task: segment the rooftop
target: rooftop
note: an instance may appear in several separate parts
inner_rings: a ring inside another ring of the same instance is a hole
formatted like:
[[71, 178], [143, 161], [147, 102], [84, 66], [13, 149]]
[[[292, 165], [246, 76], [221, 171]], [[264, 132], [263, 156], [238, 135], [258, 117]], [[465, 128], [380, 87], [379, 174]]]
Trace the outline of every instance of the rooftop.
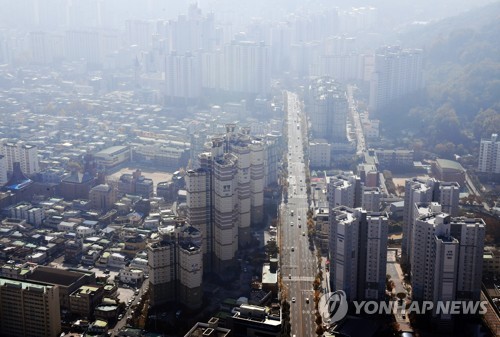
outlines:
[[437, 160], [436, 158], [436, 164], [443, 169], [452, 170], [457, 171], [464, 172], [465, 170], [460, 163], [451, 160], [443, 159], [438, 158]]
[[58, 269], [50, 267], [42, 266], [38, 266], [31, 274], [27, 276], [27, 279], [30, 280], [53, 284], [61, 285], [65, 286], [69, 286], [78, 280], [86, 274], [73, 271], [70, 271], [62, 269]]

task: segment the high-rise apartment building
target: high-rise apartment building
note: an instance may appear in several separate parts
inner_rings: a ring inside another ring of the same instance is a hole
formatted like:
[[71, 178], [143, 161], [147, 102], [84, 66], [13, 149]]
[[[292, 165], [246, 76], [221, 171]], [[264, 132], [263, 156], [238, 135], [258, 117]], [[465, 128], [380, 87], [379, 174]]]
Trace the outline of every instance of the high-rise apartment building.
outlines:
[[166, 56], [165, 69], [166, 93], [166, 98], [169, 102], [178, 103], [193, 102], [200, 98], [202, 84], [200, 62], [199, 54], [188, 52], [184, 54], [179, 54], [175, 51]]
[[369, 112], [375, 116], [390, 103], [406, 95], [416, 91], [423, 87], [423, 61], [422, 50], [418, 49], [402, 49], [396, 45], [391, 47], [383, 47], [376, 51], [375, 56], [374, 72], [372, 74], [370, 82]]
[[22, 172], [27, 175], [32, 175], [39, 172], [40, 170], [39, 166], [38, 151], [37, 147], [34, 145], [27, 144], [23, 142], [11, 143], [13, 142], [4, 142], [2, 146], [2, 153], [5, 157], [5, 163], [8, 172], [12, 173], [15, 162], [19, 162]]
[[[484, 245], [485, 225], [482, 219], [453, 218], [442, 212], [432, 210], [426, 214], [420, 216], [415, 220], [414, 235], [414, 244], [411, 256], [411, 268], [413, 299], [419, 301], [432, 301], [436, 303], [440, 301], [465, 300], [479, 301], [482, 270], [482, 257]], [[450, 315], [441, 314], [438, 318], [442, 320], [451, 319]]]
[[5, 155], [1, 155], [0, 153], [0, 186], [3, 186], [6, 182], [7, 184], [8, 178], [7, 173], [8, 169], [7, 164], [7, 159]]
[[102, 60], [102, 51], [99, 32], [92, 30], [70, 30], [65, 33], [65, 55], [68, 60], [77, 60], [84, 59], [88, 64], [95, 65], [101, 64]]
[[360, 208], [353, 209], [344, 206], [331, 209], [329, 218], [330, 224], [330, 280], [333, 290], [344, 290], [349, 300], [383, 299], [385, 292], [387, 249], [388, 217], [385, 213], [366, 212]]
[[414, 213], [415, 203], [426, 202], [436, 202], [441, 205], [442, 211], [453, 216], [458, 216], [458, 208], [460, 185], [455, 182], [442, 182], [432, 178], [418, 178], [414, 177], [405, 181], [405, 195], [403, 217], [402, 259], [405, 263], [409, 262], [412, 249], [411, 245], [413, 240], [413, 229], [416, 216]]
[[265, 148], [267, 156], [266, 161], [264, 166], [265, 172], [265, 186], [269, 186], [278, 183], [278, 170], [283, 154], [283, 148], [282, 137], [281, 133], [275, 132], [265, 135]]
[[265, 170], [264, 163], [266, 159], [265, 144], [263, 140], [250, 136], [248, 128], [244, 128], [237, 134], [235, 124], [227, 124], [225, 137], [213, 137], [211, 151], [199, 154], [199, 169], [187, 171], [186, 182], [188, 213], [190, 224], [201, 230], [203, 238], [203, 251], [205, 255], [207, 270], [222, 270], [234, 263], [234, 258], [237, 248], [249, 245], [251, 237], [250, 228], [251, 224], [259, 223], [263, 219]]
[[479, 158], [478, 171], [486, 173], [500, 174], [500, 141], [498, 138], [498, 134], [492, 134], [491, 139], [481, 139], [479, 154]]
[[224, 61], [222, 89], [227, 91], [245, 94], [256, 94], [265, 97], [270, 94], [270, 65], [269, 46], [262, 42], [247, 41], [241, 40], [235, 40], [224, 46], [222, 56]]
[[154, 31], [154, 23], [149, 21], [143, 20], [125, 20], [125, 27], [126, 39], [129, 45], [134, 45], [138, 46], [142, 50], [149, 50], [152, 46], [152, 39]]
[[189, 52], [195, 52], [201, 50], [206, 51], [210, 51], [220, 44], [216, 37], [216, 32], [213, 12], [204, 16], [197, 4], [191, 4], [188, 9], [188, 15], [179, 15], [177, 19], [168, 21], [160, 29], [160, 34], [164, 34], [167, 38], [168, 47], [166, 51], [182, 54]]
[[59, 287], [52, 285], [42, 283], [16, 280], [5, 278], [0, 278], [0, 335], [7, 337], [30, 336], [53, 337], [59, 336], [61, 329], [60, 307], [59, 296]]
[[327, 191], [329, 204], [330, 208], [342, 206], [353, 208], [361, 206], [362, 198], [362, 186], [360, 178], [355, 175], [339, 175], [331, 177], [327, 177]]
[[367, 187], [363, 186], [362, 193], [362, 198], [361, 207], [365, 210], [371, 212], [378, 212], [380, 208], [380, 203], [381, 193], [380, 188], [376, 187]]
[[151, 293], [151, 304], [154, 306], [162, 305], [169, 302], [176, 302], [192, 310], [199, 309], [202, 304], [203, 291], [202, 287], [203, 265], [203, 254], [201, 250], [201, 244], [202, 236], [200, 231], [187, 223], [182, 219], [178, 219], [175, 225], [170, 226], [159, 229], [160, 238], [159, 241], [149, 244], [147, 248], [148, 254], [148, 262], [149, 278]]
[[314, 138], [322, 138], [330, 141], [343, 142], [347, 141], [347, 120], [348, 108], [347, 95], [345, 89], [340, 83], [336, 82], [331, 78], [323, 77], [312, 82], [309, 87], [306, 101], [312, 126], [312, 130]]

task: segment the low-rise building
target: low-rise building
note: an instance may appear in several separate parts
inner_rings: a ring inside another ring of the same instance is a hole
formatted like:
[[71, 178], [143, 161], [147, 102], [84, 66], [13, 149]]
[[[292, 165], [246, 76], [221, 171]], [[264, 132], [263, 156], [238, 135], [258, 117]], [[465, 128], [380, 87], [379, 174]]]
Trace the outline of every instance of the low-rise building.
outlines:
[[93, 312], [96, 306], [101, 303], [104, 293], [103, 287], [99, 286], [81, 286], [69, 296], [70, 308], [69, 308], [71, 313], [78, 315], [81, 317], [85, 317], [89, 318], [93, 316]]
[[497, 250], [493, 248], [486, 248], [483, 254], [483, 272], [486, 273], [491, 273], [496, 275], [500, 275], [500, 252]]
[[228, 319], [227, 325], [231, 330], [234, 337], [255, 337], [260, 336], [279, 337], [281, 333], [281, 314], [271, 314], [269, 308], [251, 305], [242, 304], [230, 319]]
[[128, 146], [113, 146], [98, 152], [94, 155], [97, 165], [100, 165], [106, 168], [111, 168], [130, 160], [130, 150]]
[[144, 277], [144, 272], [143, 270], [130, 267], [126, 267], [122, 269], [121, 269], [119, 273], [119, 277], [120, 281], [127, 284], [138, 285], [143, 281]]
[[432, 170], [437, 179], [441, 181], [448, 182], [455, 182], [459, 184], [459, 186], [465, 186], [465, 176], [466, 172], [460, 163], [451, 160], [443, 159], [438, 158], [432, 165]]

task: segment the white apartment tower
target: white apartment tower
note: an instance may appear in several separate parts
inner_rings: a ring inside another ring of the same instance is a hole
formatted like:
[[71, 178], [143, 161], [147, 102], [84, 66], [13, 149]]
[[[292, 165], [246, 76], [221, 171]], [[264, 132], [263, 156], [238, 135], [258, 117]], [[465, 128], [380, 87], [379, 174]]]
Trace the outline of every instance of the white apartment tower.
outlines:
[[347, 120], [348, 108], [347, 95], [344, 87], [339, 83], [328, 77], [322, 77], [312, 82], [309, 87], [306, 101], [312, 126], [312, 130], [314, 138], [325, 139], [329, 141], [343, 142], [347, 141]]
[[440, 204], [442, 211], [453, 216], [458, 216], [458, 211], [459, 193], [460, 187], [458, 183], [454, 182], [442, 182], [432, 178], [415, 178], [405, 180], [405, 194], [403, 219], [402, 257], [404, 262], [410, 262], [411, 247], [414, 223], [416, 216], [414, 213], [415, 203], [425, 203], [436, 202]]
[[383, 299], [385, 292], [387, 249], [388, 217], [383, 213], [367, 212], [359, 208], [354, 209], [344, 206], [331, 209], [329, 218], [330, 224], [330, 261], [331, 265], [330, 274], [332, 289], [345, 291], [348, 300]]
[[485, 223], [483, 219], [479, 218], [474, 218], [456, 217], [451, 219], [450, 223], [451, 229], [451, 235], [459, 241], [460, 250], [459, 265], [459, 269], [456, 292], [456, 298], [460, 300], [480, 300], [480, 291], [482, 279], [484, 241], [485, 233]]
[[422, 50], [418, 49], [402, 49], [397, 46], [379, 48], [375, 54], [375, 58], [374, 71], [371, 76], [370, 83], [369, 112], [375, 116], [388, 104], [395, 100], [420, 89], [423, 87], [423, 61]]
[[224, 46], [223, 57], [224, 61], [222, 89], [233, 92], [248, 94], [257, 94], [266, 97], [270, 92], [270, 65], [269, 46], [263, 42], [245, 41], [234, 41]]
[[327, 192], [330, 209], [331, 208], [342, 206], [353, 208], [361, 206], [361, 193], [362, 187], [361, 182], [359, 177], [351, 174], [352, 175], [339, 175], [331, 177], [327, 177]]
[[365, 210], [371, 212], [378, 212], [380, 208], [380, 201], [381, 195], [380, 188], [376, 187], [369, 187], [363, 186], [362, 191], [362, 198], [361, 207]]
[[13, 169], [14, 162], [19, 162], [23, 173], [29, 176], [34, 174], [40, 171], [39, 164], [38, 154], [38, 150], [36, 146], [27, 144], [23, 142], [11, 143], [13, 142], [4, 142], [2, 148], [2, 155], [5, 156], [5, 162], [7, 169], [7, 171], [11, 173]]
[[187, 52], [183, 54], [179, 54], [175, 51], [166, 56], [165, 62], [166, 99], [170, 102], [175, 103], [183, 103], [198, 100], [201, 94], [202, 78], [201, 79], [200, 60], [198, 54]]
[[[413, 293], [413, 299], [419, 301], [441, 301], [464, 300], [479, 300], [482, 270], [482, 259], [485, 232], [484, 221], [480, 219], [453, 218], [444, 212], [431, 212], [416, 218], [414, 231], [415, 237], [413, 251], [411, 255], [411, 269]], [[443, 320], [450, 319], [450, 315], [441, 315], [437, 318]]]
[[0, 186], [2, 186], [7, 183], [8, 179], [7, 173], [8, 169], [7, 159], [5, 155], [0, 155]]
[[491, 139], [481, 139], [479, 155], [479, 159], [478, 170], [480, 172], [489, 173], [500, 174], [500, 141], [498, 138], [498, 134], [492, 134]]
[[264, 200], [265, 166], [264, 167], [266, 153], [265, 152], [265, 142], [261, 139], [251, 139], [249, 145], [251, 152], [251, 220], [252, 224], [257, 224], [263, 221], [264, 205]]
[[203, 254], [201, 250], [201, 242], [202, 238], [199, 230], [188, 224], [182, 219], [177, 219], [176, 224], [159, 229], [160, 239], [156, 242], [150, 243], [147, 248], [148, 254], [148, 267], [152, 306], [164, 305], [169, 302], [174, 302], [182, 305], [192, 310], [200, 309], [202, 302], [203, 291], [202, 288], [203, 266]]

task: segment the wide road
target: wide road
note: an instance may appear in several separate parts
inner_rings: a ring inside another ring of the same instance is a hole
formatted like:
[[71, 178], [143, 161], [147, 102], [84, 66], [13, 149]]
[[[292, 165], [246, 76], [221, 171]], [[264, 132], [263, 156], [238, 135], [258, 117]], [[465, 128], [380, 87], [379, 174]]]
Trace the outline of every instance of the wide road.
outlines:
[[349, 106], [349, 111], [351, 115], [351, 119], [354, 123], [355, 132], [356, 136], [357, 144], [357, 152], [356, 150], [357, 155], [362, 155], [366, 150], [366, 144], [360, 116], [353, 94], [354, 87], [350, 84], [347, 88], [347, 95]]
[[287, 102], [287, 115], [286, 122], [288, 142], [288, 201], [281, 206], [282, 213], [280, 233], [281, 251], [281, 272], [287, 299], [290, 303], [291, 309], [291, 335], [304, 337], [315, 336], [313, 285], [314, 278], [317, 273], [317, 267], [315, 251], [310, 249], [307, 231], [307, 217], [308, 203], [306, 183], [306, 164], [304, 160], [304, 152], [303, 145], [304, 137], [307, 137], [306, 124], [306, 119], [302, 110], [302, 105], [296, 94], [288, 92], [285, 98]]

